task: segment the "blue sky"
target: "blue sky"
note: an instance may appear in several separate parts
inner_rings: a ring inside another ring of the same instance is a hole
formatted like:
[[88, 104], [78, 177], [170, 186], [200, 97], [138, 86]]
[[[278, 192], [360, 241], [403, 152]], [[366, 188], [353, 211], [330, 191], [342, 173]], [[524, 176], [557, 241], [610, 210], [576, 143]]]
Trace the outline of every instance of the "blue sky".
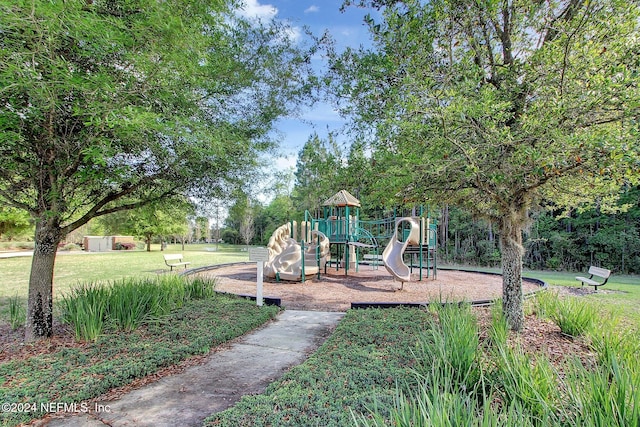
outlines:
[[[347, 46], [357, 47], [362, 44], [367, 45], [369, 41], [369, 34], [363, 22], [363, 16], [373, 11], [350, 7], [342, 14], [340, 10], [343, 0], [244, 0], [245, 4], [243, 15], [264, 20], [275, 19], [287, 21], [297, 31], [301, 32], [301, 28], [305, 26], [311, 29], [312, 33], [319, 36], [327, 30], [336, 41], [339, 50]], [[344, 122], [337, 112], [333, 110], [332, 106], [324, 103], [302, 112], [301, 118], [286, 118], [281, 120], [277, 127], [280, 134], [282, 152], [285, 157], [278, 159], [276, 163], [278, 169], [285, 169], [289, 167], [295, 167], [296, 156], [311, 134], [315, 132], [322, 138], [326, 137], [329, 132], [340, 129]], [[321, 62], [321, 57], [315, 59]]]

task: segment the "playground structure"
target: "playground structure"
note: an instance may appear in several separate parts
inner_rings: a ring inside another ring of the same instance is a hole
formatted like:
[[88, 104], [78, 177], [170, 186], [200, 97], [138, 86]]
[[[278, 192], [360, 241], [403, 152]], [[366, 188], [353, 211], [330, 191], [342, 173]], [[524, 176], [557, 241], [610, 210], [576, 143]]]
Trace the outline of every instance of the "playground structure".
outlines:
[[269, 241], [267, 248], [269, 253], [269, 258], [264, 267], [264, 275], [271, 278], [290, 280], [299, 280], [304, 281], [307, 275], [320, 274], [320, 267], [328, 263], [329, 253], [329, 239], [322, 233], [313, 228], [308, 222], [301, 223], [299, 229], [297, 223], [295, 221], [283, 225], [275, 230]]
[[[413, 268], [418, 267], [419, 281], [423, 279], [423, 273], [437, 277], [437, 223], [427, 215], [425, 219], [421, 208], [419, 215], [415, 215], [415, 208], [411, 216], [394, 216], [379, 220], [360, 220], [360, 202], [346, 190], [341, 190], [323, 203], [323, 218], [312, 218], [309, 212], [305, 212], [305, 220], [298, 225], [294, 220], [278, 228], [273, 234], [268, 244], [269, 258], [265, 265], [265, 276], [279, 280], [299, 280], [303, 282], [307, 276], [315, 275], [319, 278], [322, 271], [326, 272], [328, 268], [344, 269], [344, 273], [348, 276], [350, 270], [358, 271], [365, 258], [369, 258], [373, 268], [377, 268], [377, 261], [380, 260], [390, 274], [402, 283], [410, 281]], [[380, 255], [381, 242], [388, 242]], [[409, 265], [405, 262], [409, 256]]]

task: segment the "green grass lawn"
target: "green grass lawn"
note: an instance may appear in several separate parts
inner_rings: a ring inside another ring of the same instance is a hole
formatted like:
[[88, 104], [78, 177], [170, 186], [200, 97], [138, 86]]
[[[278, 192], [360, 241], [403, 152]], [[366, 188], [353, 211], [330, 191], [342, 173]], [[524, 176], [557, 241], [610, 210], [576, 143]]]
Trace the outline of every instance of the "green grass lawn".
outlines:
[[[630, 408], [633, 413], [619, 414], [622, 424], [633, 419], [640, 420], [640, 390], [628, 385], [640, 379], [635, 356], [640, 349], [638, 338], [640, 319], [640, 277], [614, 274], [603, 290], [612, 291], [589, 294], [575, 300], [597, 307], [596, 330], [625, 337], [625, 344], [609, 344], [592, 372], [576, 369], [571, 399], [553, 395], [532, 405], [526, 390], [505, 388], [506, 370], [502, 370], [500, 363], [518, 363], [516, 380], [530, 374], [531, 383], [555, 387], [554, 371], [530, 371], [533, 361], [517, 354], [498, 352], [497, 340], [493, 338], [475, 350], [485, 352], [473, 359], [475, 368], [484, 362], [480, 376], [485, 382], [471, 388], [450, 384], [447, 375], [431, 377], [433, 346], [440, 342], [447, 351], [466, 347], [468, 336], [448, 341], [463, 323], [453, 318], [451, 331], [435, 336], [434, 312], [408, 309], [378, 310], [350, 310], [331, 338], [302, 365], [294, 368], [260, 395], [244, 397], [234, 408], [214, 416], [204, 424], [213, 426], [294, 425], [354, 425], [386, 425], [390, 417], [406, 415], [458, 417], [459, 425], [565, 425], [555, 419], [566, 420], [585, 409]], [[131, 380], [130, 371], [140, 376], [195, 354], [205, 353], [211, 346], [230, 338], [225, 331], [233, 329], [238, 335], [275, 315], [275, 308], [257, 309], [255, 304], [227, 296], [217, 296], [211, 301], [195, 301], [170, 314], [177, 320], [146, 326], [143, 332], [107, 334], [79, 349], [62, 349], [44, 362], [38, 358], [20, 363], [9, 362], [0, 365], [0, 401], [36, 400], [79, 401]], [[56, 260], [55, 295], [64, 294], [76, 284], [169, 274], [158, 246], [151, 251], [61, 254]], [[1, 259], [0, 299], [6, 320], [9, 298], [15, 295], [26, 297], [30, 258]], [[236, 247], [225, 247], [216, 252], [207, 251], [210, 245], [170, 246], [165, 253], [182, 253], [194, 268], [227, 262], [248, 261], [247, 253]], [[542, 271], [526, 271], [525, 276], [541, 279], [551, 285], [581, 287], [574, 277], [585, 272], [566, 273]], [[489, 402], [502, 401], [515, 405], [497, 409], [485, 423], [469, 424], [464, 417], [470, 414], [473, 419], [483, 421], [482, 414], [490, 414], [484, 398]], [[609, 418], [611, 414], [592, 411], [569, 426], [588, 425], [594, 419]], [[615, 315], [624, 319], [619, 328], [612, 328], [609, 319]], [[178, 345], [170, 337], [191, 337]], [[373, 413], [387, 421], [376, 424]], [[609, 363], [613, 353], [620, 351], [620, 356]], [[132, 359], [121, 359], [120, 354], [132, 354]], [[548, 420], [549, 424], [537, 424], [532, 420]], [[632, 335], [622, 334], [629, 324]], [[413, 397], [405, 399], [398, 393], [409, 393]], [[179, 321], [186, 318], [199, 321], [186, 323]], [[420, 376], [416, 376], [416, 369], [426, 369]], [[600, 380], [607, 381], [607, 387], [598, 386]], [[446, 361], [437, 366], [447, 367], [451, 363]], [[488, 396], [477, 394], [486, 388]], [[450, 425], [431, 422], [422, 425]], [[599, 391], [614, 390], [605, 396]], [[107, 371], [116, 375], [94, 374]], [[513, 424], [502, 423], [513, 418]], [[222, 311], [227, 305], [231, 312]], [[407, 425], [421, 425], [410, 421]]]
[[[78, 251], [59, 252], [56, 261], [54, 276], [54, 297], [57, 298], [76, 285], [89, 283], [118, 280], [131, 277], [144, 278], [169, 273], [169, 267], [166, 266], [162, 254], [167, 253], [182, 253], [185, 261], [191, 262], [188, 268], [195, 268], [218, 264], [243, 261], [248, 261], [248, 253], [238, 246], [220, 245], [218, 251], [211, 251], [216, 245], [195, 244], [185, 245], [184, 250], [181, 245], [170, 245], [162, 252], [159, 244], [151, 247], [151, 253], [143, 250], [125, 251], [115, 251], [100, 253], [90, 253]], [[0, 258], [0, 320], [8, 318], [8, 299], [17, 295], [25, 304], [28, 291], [28, 284], [32, 258], [28, 256], [11, 258]]]
[[[640, 323], [640, 276], [632, 275], [621, 275], [614, 272], [610, 277], [606, 285], [600, 288], [602, 292], [586, 295], [585, 299], [591, 302], [595, 302], [608, 312], [621, 315], [631, 322]], [[577, 272], [566, 272], [550, 271], [528, 270], [523, 271], [523, 276], [543, 280], [548, 284], [554, 286], [558, 286], [581, 287], [581, 283], [574, 278], [577, 276], [588, 276], [586, 269], [585, 271]], [[463, 266], [448, 266], [444, 268], [461, 269], [479, 271], [500, 273], [501, 270], [497, 268], [487, 268]], [[593, 291], [593, 287], [585, 287]]]

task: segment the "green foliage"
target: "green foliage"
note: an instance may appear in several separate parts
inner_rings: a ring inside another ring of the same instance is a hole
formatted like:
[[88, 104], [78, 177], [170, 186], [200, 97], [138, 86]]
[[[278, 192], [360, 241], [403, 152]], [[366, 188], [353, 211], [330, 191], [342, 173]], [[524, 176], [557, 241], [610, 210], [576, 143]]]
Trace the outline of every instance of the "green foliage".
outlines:
[[414, 362], [409, 350], [417, 344], [415, 335], [425, 327], [431, 316], [428, 312], [413, 310], [353, 310], [348, 312], [333, 334], [304, 364], [293, 368], [278, 381], [269, 386], [262, 396], [244, 396], [233, 408], [214, 415], [207, 420], [206, 425], [229, 426], [280, 425], [308, 425], [343, 426], [352, 424], [350, 409], [359, 414], [366, 413], [375, 400], [382, 402], [385, 409], [390, 407], [396, 394], [396, 384], [415, 383], [415, 376], [410, 372]]
[[448, 306], [437, 310], [437, 320], [426, 310], [361, 310], [349, 311], [334, 333], [320, 349], [303, 364], [293, 369], [259, 396], [246, 396], [233, 408], [210, 417], [205, 424], [213, 426], [285, 425], [438, 426], [523, 426], [638, 425], [639, 370], [635, 358], [639, 348], [636, 335], [606, 336], [596, 346], [597, 352], [610, 354], [608, 358], [599, 357], [597, 366], [584, 366], [568, 357], [560, 372], [554, 369], [544, 353], [528, 353], [505, 336], [508, 332], [500, 308], [493, 310], [488, 341], [479, 340], [479, 330], [472, 311], [467, 307]]
[[25, 322], [26, 312], [24, 305], [24, 300], [17, 295], [9, 298], [9, 304], [10, 324], [12, 329], [15, 330], [24, 325]]
[[551, 319], [560, 328], [562, 332], [573, 337], [577, 337], [583, 335], [591, 330], [597, 324], [599, 317], [598, 311], [594, 305], [581, 299], [574, 297], [558, 298], [557, 293], [552, 293], [548, 292], [538, 296], [539, 313]]
[[496, 303], [492, 308], [491, 315], [491, 323], [489, 329], [489, 338], [492, 345], [496, 347], [503, 347], [507, 345], [508, 334], [509, 332], [507, 323], [502, 311], [502, 307], [500, 303]]
[[140, 208], [129, 211], [118, 212], [98, 218], [98, 221], [107, 235], [131, 235], [142, 238], [149, 245], [154, 236], [185, 236], [188, 230], [187, 217], [193, 213], [194, 206], [183, 198], [172, 198], [146, 205]]
[[331, 196], [342, 189], [341, 184], [337, 179], [341, 168], [342, 154], [332, 135], [325, 141], [316, 134], [312, 134], [298, 154], [296, 166], [293, 200], [297, 211], [303, 213], [307, 210], [314, 215], [321, 213], [322, 203]]
[[[420, 337], [415, 356], [418, 362], [416, 369], [418, 374], [424, 377], [426, 382], [432, 377], [438, 380], [446, 379], [446, 384], [449, 388], [469, 390], [473, 388], [480, 377], [479, 354], [479, 333], [476, 319], [468, 305], [458, 307], [452, 304], [444, 304], [437, 309], [438, 321], [432, 323]], [[427, 387], [435, 388], [437, 384], [427, 384]]]
[[[603, 364], [592, 370], [588, 370], [576, 363], [570, 371], [566, 381], [568, 398], [574, 408], [573, 417], [569, 421], [568, 425], [574, 426], [593, 425], [621, 426], [640, 426], [640, 372], [635, 361], [631, 364], [622, 363], [618, 356], [614, 355]], [[621, 357], [627, 358], [631, 355], [627, 354]], [[637, 352], [632, 356], [635, 360]]]
[[[237, 1], [158, 1], [138, 0], [46, 2], [0, 0], [0, 26], [3, 35], [0, 52], [0, 164], [0, 201], [29, 213], [36, 224], [34, 265], [39, 277], [34, 276], [30, 295], [41, 295], [45, 307], [50, 306], [55, 248], [65, 235], [96, 217], [179, 196], [206, 199], [227, 194], [229, 189], [247, 184], [259, 165], [261, 154], [274, 147], [270, 133], [275, 122], [307, 100], [316, 83], [308, 59], [315, 51], [315, 41], [294, 43], [288, 28], [280, 22], [260, 25], [245, 20], [235, 13]], [[32, 315], [36, 302], [30, 300], [26, 338], [51, 333], [50, 317], [45, 314]]]
[[168, 277], [161, 277], [155, 280], [145, 279], [129, 279], [106, 284], [92, 284], [73, 289], [69, 295], [64, 295], [61, 302], [62, 319], [74, 327], [77, 340], [96, 341], [104, 331], [105, 327], [112, 325], [118, 330], [128, 332], [135, 330], [143, 324], [159, 319], [175, 309], [182, 307], [188, 300], [210, 298], [214, 295], [214, 282], [203, 278], [189, 279], [173, 275]]
[[562, 212], [558, 210], [545, 210], [535, 214], [532, 226], [525, 235], [527, 252], [524, 264], [531, 269], [548, 268], [562, 270], [580, 271], [591, 265], [599, 265], [619, 273], [640, 272], [640, 236], [638, 227], [640, 216], [640, 187], [620, 189], [620, 199], [614, 212], [603, 212], [600, 208], [585, 210], [575, 210], [560, 216]]
[[[220, 295], [214, 298], [187, 301], [181, 308], [171, 311], [163, 321], [150, 323], [141, 330], [126, 332], [113, 331], [104, 333], [94, 342], [90, 342], [80, 347], [62, 348], [47, 354], [38, 354], [21, 361], [7, 361], [0, 364], [0, 402], [36, 402], [39, 408], [41, 402], [81, 402], [98, 396], [113, 388], [128, 384], [133, 380], [153, 373], [161, 368], [173, 365], [194, 355], [206, 354], [213, 347], [237, 337], [275, 317], [279, 308], [273, 306], [257, 307], [254, 302], [227, 295]], [[22, 414], [5, 412], [0, 414], [0, 422], [4, 425], [14, 425], [45, 415], [39, 412]]]
[[500, 251], [497, 237], [493, 231], [494, 225], [484, 220], [475, 218], [470, 213], [452, 206], [446, 206], [440, 211], [439, 225], [441, 232], [439, 236], [439, 254], [444, 262], [466, 265], [489, 266], [497, 266], [500, 262]]
[[105, 319], [105, 313], [108, 302], [109, 292], [107, 288], [97, 285], [84, 285], [73, 290], [71, 294], [62, 297], [61, 302], [62, 320], [74, 327], [76, 340], [96, 341], [103, 331]]
[[531, 208], [548, 199], [565, 208], [586, 205], [613, 206], [622, 185], [638, 185], [640, 153], [636, 112], [640, 102], [637, 55], [640, 8], [636, 2], [605, 0], [596, 6], [589, 2], [475, 2], [466, 6], [451, 0], [422, 1], [413, 0], [398, 2], [365, 1], [347, 2], [380, 8], [379, 18], [366, 19], [375, 44], [371, 49], [350, 50], [331, 56], [331, 81], [336, 94], [346, 100], [345, 112], [353, 118], [355, 137], [370, 144], [380, 190], [399, 205], [406, 201], [436, 204], [450, 203], [491, 221], [501, 239], [505, 314], [512, 329], [520, 330], [523, 323], [521, 292], [522, 236]]
[[496, 367], [491, 379], [492, 385], [504, 399], [504, 404], [508, 407], [514, 404], [518, 405], [534, 418], [544, 420], [553, 416], [559, 404], [559, 397], [557, 383], [558, 379], [554, 370], [548, 359], [542, 356], [534, 357], [527, 355], [518, 346], [514, 349], [504, 345], [495, 348], [495, 359]]
[[0, 239], [5, 240], [12, 240], [21, 238], [32, 233], [32, 223], [28, 214], [23, 211], [10, 207], [0, 205]]

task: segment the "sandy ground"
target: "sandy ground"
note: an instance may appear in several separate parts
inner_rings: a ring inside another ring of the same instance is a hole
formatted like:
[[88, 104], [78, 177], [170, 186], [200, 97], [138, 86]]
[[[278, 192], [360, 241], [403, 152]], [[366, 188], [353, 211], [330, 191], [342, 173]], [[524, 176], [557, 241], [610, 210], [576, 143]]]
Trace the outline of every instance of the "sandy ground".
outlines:
[[[306, 310], [343, 311], [351, 308], [351, 303], [423, 303], [445, 301], [482, 301], [500, 298], [502, 294], [502, 277], [498, 275], [466, 272], [454, 270], [438, 270], [436, 280], [432, 274], [427, 278], [425, 272], [421, 282], [415, 269], [412, 282], [401, 283], [395, 280], [384, 267], [360, 266], [358, 273], [350, 269], [348, 275], [344, 275], [344, 270], [336, 271], [335, 267], [329, 269], [319, 279], [315, 276], [309, 277], [304, 283], [283, 281], [278, 283], [266, 277], [262, 292], [265, 297], [281, 298], [283, 306], [289, 309]], [[236, 294], [256, 296], [257, 269], [256, 264], [250, 263], [212, 269], [198, 274], [218, 278], [217, 290]], [[523, 281], [523, 290], [524, 294], [540, 289], [537, 283]]]

